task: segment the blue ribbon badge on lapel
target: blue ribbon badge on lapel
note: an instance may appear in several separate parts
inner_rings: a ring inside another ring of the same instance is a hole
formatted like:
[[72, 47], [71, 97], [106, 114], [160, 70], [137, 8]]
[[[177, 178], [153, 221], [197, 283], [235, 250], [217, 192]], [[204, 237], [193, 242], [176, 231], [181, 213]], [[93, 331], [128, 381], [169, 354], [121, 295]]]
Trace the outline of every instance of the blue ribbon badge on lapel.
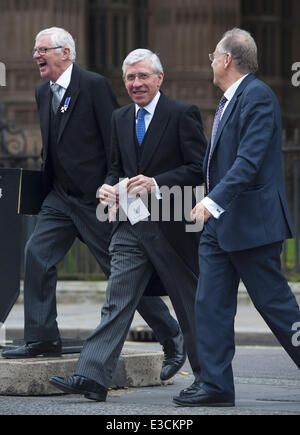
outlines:
[[71, 97], [67, 97], [65, 101], [65, 103], [63, 107], [61, 109], [61, 113], [65, 113], [68, 109], [71, 99]]

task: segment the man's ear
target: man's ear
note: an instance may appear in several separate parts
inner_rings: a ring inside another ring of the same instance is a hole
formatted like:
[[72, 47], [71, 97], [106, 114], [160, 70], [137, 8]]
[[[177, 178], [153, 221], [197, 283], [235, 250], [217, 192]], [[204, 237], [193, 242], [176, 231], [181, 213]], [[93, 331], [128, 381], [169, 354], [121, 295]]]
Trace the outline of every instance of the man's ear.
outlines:
[[62, 50], [64, 60], [68, 59], [70, 55], [70, 49], [68, 47], [64, 47]]
[[230, 66], [232, 61], [232, 57], [230, 53], [226, 53], [224, 63], [224, 68], [226, 69]]
[[159, 88], [161, 87], [164, 79], [164, 73], [162, 72], [161, 71], [158, 75], [159, 82], [158, 87]]

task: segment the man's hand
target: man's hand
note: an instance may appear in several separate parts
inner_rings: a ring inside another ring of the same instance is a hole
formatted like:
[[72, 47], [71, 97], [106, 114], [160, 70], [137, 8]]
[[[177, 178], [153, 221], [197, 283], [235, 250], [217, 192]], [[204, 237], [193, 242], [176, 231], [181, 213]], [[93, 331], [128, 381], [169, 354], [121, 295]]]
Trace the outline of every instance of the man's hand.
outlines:
[[111, 206], [119, 203], [119, 194], [118, 190], [114, 188], [115, 187], [105, 184], [99, 188], [97, 192], [97, 196], [102, 204], [106, 206]]
[[111, 205], [113, 206], [108, 206], [109, 208], [108, 207], [109, 212], [108, 217], [109, 215], [109, 223], [112, 223], [116, 221], [116, 217], [119, 206], [119, 204], [115, 203], [117, 204]]
[[142, 195], [144, 195], [151, 192], [156, 187], [153, 178], [150, 178], [143, 175], [139, 175], [137, 176], [132, 178], [128, 181], [127, 188], [128, 193], [135, 196]]
[[195, 222], [202, 222], [206, 223], [208, 220], [212, 215], [211, 214], [205, 207], [201, 202], [198, 202], [192, 211], [190, 216], [192, 221]]

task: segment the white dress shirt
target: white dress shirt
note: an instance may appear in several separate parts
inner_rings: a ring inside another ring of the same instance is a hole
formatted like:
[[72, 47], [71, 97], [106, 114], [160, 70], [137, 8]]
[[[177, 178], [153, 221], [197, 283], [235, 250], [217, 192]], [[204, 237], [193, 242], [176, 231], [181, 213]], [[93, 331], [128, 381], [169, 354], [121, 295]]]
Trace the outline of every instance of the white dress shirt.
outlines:
[[[153, 99], [147, 106], [143, 107], [147, 112], [144, 117], [146, 130], [146, 132], [148, 128], [154, 115], [156, 107], [161, 95], [160, 90]], [[136, 121], [137, 123], [138, 113], [138, 112], [141, 107], [136, 104], [135, 105], [136, 117]]]
[[[72, 72], [73, 68], [73, 63], [63, 72], [55, 83], [59, 85], [61, 87], [60, 88], [57, 92], [60, 98], [61, 101], [70, 83], [71, 79]], [[54, 82], [50, 81], [50, 88], [53, 83]]]
[[[225, 210], [208, 197], [205, 197], [201, 202], [210, 213], [217, 219], [221, 216], [221, 214], [225, 212]], [[221, 120], [229, 104], [237, 90], [242, 81], [243, 81], [248, 74], [247, 74], [243, 76], [227, 89], [224, 95], [227, 99], [227, 101], [224, 107], [221, 118]]]

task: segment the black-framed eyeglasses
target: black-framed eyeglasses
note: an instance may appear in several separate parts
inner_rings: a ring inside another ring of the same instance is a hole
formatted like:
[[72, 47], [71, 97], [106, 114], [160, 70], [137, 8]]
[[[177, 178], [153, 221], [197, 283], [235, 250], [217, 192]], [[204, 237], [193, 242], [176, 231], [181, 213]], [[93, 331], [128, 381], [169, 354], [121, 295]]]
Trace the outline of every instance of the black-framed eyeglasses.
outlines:
[[134, 82], [137, 77], [140, 81], [145, 81], [149, 79], [152, 75], [157, 75], [157, 73], [140, 73], [136, 74], [128, 74], [125, 76], [125, 80], [129, 82]]
[[39, 55], [43, 55], [47, 54], [48, 51], [51, 50], [62, 48], [62, 46], [59, 46], [55, 47], [48, 47], [34, 48], [32, 51], [32, 55], [34, 56], [37, 52]]

